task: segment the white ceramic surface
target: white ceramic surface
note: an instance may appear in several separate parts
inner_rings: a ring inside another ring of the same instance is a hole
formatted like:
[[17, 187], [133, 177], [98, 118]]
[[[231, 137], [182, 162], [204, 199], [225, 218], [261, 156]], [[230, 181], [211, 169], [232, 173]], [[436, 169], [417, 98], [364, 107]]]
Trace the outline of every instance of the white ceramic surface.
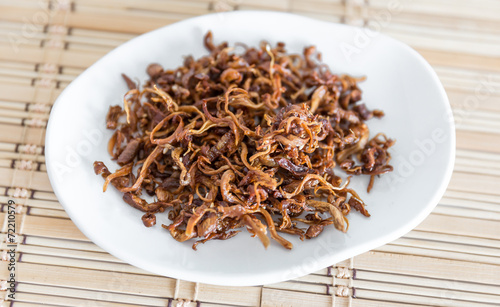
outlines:
[[[191, 281], [223, 285], [252, 285], [273, 283], [304, 275], [385, 244], [403, 235], [419, 224], [432, 210], [444, 192], [451, 176], [455, 153], [455, 131], [447, 96], [435, 73], [427, 62], [414, 50], [402, 43], [378, 33], [369, 33], [357, 28], [315, 20], [285, 13], [241, 11], [203, 16], [183, 21], [137, 37], [112, 51], [79, 76], [58, 98], [51, 113], [46, 138], [46, 160], [49, 177], [56, 195], [73, 221], [86, 236], [114, 256], [150, 272]], [[216, 43], [225, 40], [255, 45], [264, 39], [274, 45], [278, 41], [286, 42], [289, 52], [301, 52], [304, 46], [315, 45], [334, 72], [368, 77], [361, 85], [364, 100], [369, 108], [381, 108], [387, 115], [382, 119], [368, 121], [372, 134], [382, 131], [398, 141], [391, 150], [395, 172], [377, 179], [371, 193], [366, 193], [367, 178], [354, 178], [352, 185], [367, 203], [371, 218], [365, 218], [355, 211], [349, 215], [350, 228], [345, 235], [329, 227], [317, 239], [304, 241], [285, 235], [294, 245], [293, 251], [286, 250], [274, 241], [266, 251], [257, 238], [253, 238], [245, 231], [228, 241], [212, 241], [200, 246], [196, 252], [191, 249], [191, 243], [177, 243], [160, 224], [169, 222], [165, 214], [159, 214], [156, 227], [145, 228], [140, 220], [142, 213], [122, 202], [120, 193], [110, 187], [106, 193], [102, 192], [103, 179], [93, 173], [93, 161], [102, 159], [112, 172], [117, 168], [106, 151], [106, 144], [112, 132], [105, 129], [105, 116], [110, 105], [120, 104], [127, 87], [119, 74], [124, 73], [136, 80], [146, 81], [145, 67], [152, 62], [158, 62], [168, 69], [181, 65], [184, 55], [192, 54], [196, 57], [206, 54], [201, 41], [207, 30], [213, 31]]]

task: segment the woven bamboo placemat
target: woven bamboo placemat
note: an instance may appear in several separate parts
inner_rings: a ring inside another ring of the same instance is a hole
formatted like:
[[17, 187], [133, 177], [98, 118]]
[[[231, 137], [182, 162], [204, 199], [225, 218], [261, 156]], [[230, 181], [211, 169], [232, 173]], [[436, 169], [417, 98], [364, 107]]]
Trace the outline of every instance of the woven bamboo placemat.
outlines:
[[[399, 306], [403, 305], [474, 306], [500, 306], [500, 2], [493, 0], [313, 0], [223, 0], [158, 1], [82, 0], [0, 0], [0, 184], [2, 257], [0, 279], [2, 306], [38, 306], [42, 304], [58, 306], [240, 306]], [[406, 236], [377, 249], [301, 278], [262, 287], [221, 287], [182, 281], [150, 274], [112, 257], [85, 238], [70, 220], [52, 192], [44, 162], [44, 134], [52, 103], [59, 94], [76, 76], [111, 49], [141, 33], [196, 15], [237, 9], [266, 9], [292, 12], [326, 20], [373, 28], [405, 42], [415, 48], [433, 65], [445, 87], [453, 107], [457, 125], [457, 160], [452, 180], [446, 193], [433, 213], [420, 225]], [[15, 201], [16, 237], [10, 235], [8, 200]], [[10, 260], [16, 261], [15, 301], [10, 298]]]

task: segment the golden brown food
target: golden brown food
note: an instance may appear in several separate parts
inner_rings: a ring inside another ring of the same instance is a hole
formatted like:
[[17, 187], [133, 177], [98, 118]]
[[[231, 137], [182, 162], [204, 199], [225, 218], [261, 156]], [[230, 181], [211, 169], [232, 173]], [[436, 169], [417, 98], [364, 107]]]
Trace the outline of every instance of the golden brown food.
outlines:
[[[102, 162], [94, 162], [95, 172], [105, 178], [104, 191], [110, 183], [123, 194], [124, 201], [133, 207], [145, 212], [142, 221], [149, 228], [156, 223], [155, 214], [169, 209], [170, 225], [162, 225], [179, 242], [197, 238], [192, 247], [213, 239], [224, 240], [233, 237], [244, 227], [267, 247], [271, 238], [290, 250], [293, 245], [278, 233], [297, 235], [302, 239], [316, 238], [329, 224], [344, 233], [348, 226], [347, 216], [352, 208], [369, 217], [365, 205], [356, 192], [348, 187], [350, 177], [344, 181], [333, 172], [337, 163], [348, 175], [367, 175], [371, 177], [368, 191], [372, 188], [374, 176], [391, 171], [389, 149], [394, 142], [381, 133], [371, 139], [366, 121], [373, 117], [383, 117], [383, 111], [370, 111], [361, 103], [362, 95], [357, 83], [363, 80], [344, 75], [334, 75], [322, 61], [314, 47], [306, 47], [302, 55], [287, 54], [283, 42], [272, 48], [265, 42], [257, 49], [240, 44], [232, 48], [225, 42], [215, 45], [210, 32], [205, 36], [204, 43], [210, 54], [199, 59], [187, 55], [182, 66], [174, 70], [166, 70], [158, 64], [152, 64], [146, 69], [150, 78], [141, 89], [128, 77], [124, 78], [130, 90], [125, 94], [123, 107], [111, 106], [107, 118], [107, 127], [115, 131], [108, 145], [109, 154], [121, 167], [112, 174]], [[142, 197], [144, 192], [156, 200], [150, 203]]]

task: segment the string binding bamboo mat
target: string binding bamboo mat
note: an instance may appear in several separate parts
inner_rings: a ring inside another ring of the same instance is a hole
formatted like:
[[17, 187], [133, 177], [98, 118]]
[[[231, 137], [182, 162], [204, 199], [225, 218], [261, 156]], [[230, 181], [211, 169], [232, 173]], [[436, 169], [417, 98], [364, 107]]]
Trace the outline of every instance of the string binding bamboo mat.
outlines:
[[[0, 275], [0, 300], [3, 306], [169, 306], [426, 306], [500, 306], [500, 12], [500, 2], [493, 0], [399, 0], [286, 0], [264, 1], [233, 0], [217, 1], [204, 0], [132, 1], [106, 0], [20, 0], [14, 1], [0, 0], [0, 184], [2, 257]], [[220, 287], [157, 276], [126, 264], [104, 252], [83, 236], [73, 224], [57, 201], [49, 183], [44, 162], [44, 134], [52, 104], [57, 96], [76, 76], [111, 49], [141, 33], [196, 15], [235, 9], [261, 9], [287, 11], [331, 21], [375, 28], [414, 47], [433, 65], [445, 87], [453, 107], [457, 125], [457, 160], [452, 180], [446, 193], [433, 213], [420, 225], [406, 236], [377, 249], [301, 278], [262, 287]], [[9, 263], [13, 257], [16, 262], [15, 301], [9, 297]], [[15, 202], [16, 237], [9, 236], [9, 199]], [[387, 11], [395, 3], [400, 6], [397, 11]], [[9, 253], [14, 243], [15, 254]]]

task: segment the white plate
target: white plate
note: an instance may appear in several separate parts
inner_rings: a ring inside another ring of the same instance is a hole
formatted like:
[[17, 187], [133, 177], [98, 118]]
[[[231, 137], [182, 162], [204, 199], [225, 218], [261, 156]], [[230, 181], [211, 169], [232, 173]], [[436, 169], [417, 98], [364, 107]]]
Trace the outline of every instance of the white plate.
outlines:
[[[385, 244], [403, 235], [419, 224], [432, 210], [443, 194], [451, 176], [455, 153], [455, 131], [447, 96], [435, 73], [427, 62], [410, 47], [386, 36], [352, 27], [320, 21], [284, 13], [243, 11], [202, 16], [183, 21], [140, 36], [124, 44], [106, 55], [72, 82], [58, 98], [52, 110], [46, 137], [46, 160], [49, 177], [56, 195], [73, 221], [86, 236], [111, 254], [131, 264], [154, 273], [181, 279], [219, 285], [252, 285], [274, 283], [304, 275]], [[294, 243], [293, 251], [286, 250], [274, 242], [266, 251], [257, 238], [253, 238], [245, 231], [227, 241], [211, 241], [192, 251], [190, 243], [177, 243], [160, 224], [169, 222], [165, 214], [159, 215], [157, 225], [147, 229], [141, 222], [142, 213], [123, 202], [120, 194], [112, 186], [106, 193], [102, 192], [103, 179], [93, 173], [93, 162], [100, 159], [113, 171], [117, 168], [107, 155], [106, 144], [112, 132], [105, 129], [105, 116], [110, 105], [120, 104], [127, 87], [119, 74], [123, 73], [142, 82], [148, 78], [144, 70], [150, 62], [157, 62], [168, 68], [178, 67], [183, 62], [183, 56], [191, 54], [196, 57], [206, 54], [201, 40], [208, 29], [213, 31], [215, 42], [242, 42], [255, 47], [262, 39], [274, 44], [283, 40], [290, 52], [301, 52], [304, 46], [315, 45], [334, 72], [368, 77], [361, 85], [364, 100], [369, 108], [381, 108], [386, 114], [385, 118], [369, 120], [372, 135], [382, 131], [398, 141], [391, 150], [395, 171], [376, 180], [372, 193], [366, 194], [367, 178], [354, 178], [353, 185], [367, 204], [372, 218], [365, 218], [355, 211], [349, 215], [350, 227], [346, 235], [329, 227], [316, 239], [303, 241], [284, 235]]]

